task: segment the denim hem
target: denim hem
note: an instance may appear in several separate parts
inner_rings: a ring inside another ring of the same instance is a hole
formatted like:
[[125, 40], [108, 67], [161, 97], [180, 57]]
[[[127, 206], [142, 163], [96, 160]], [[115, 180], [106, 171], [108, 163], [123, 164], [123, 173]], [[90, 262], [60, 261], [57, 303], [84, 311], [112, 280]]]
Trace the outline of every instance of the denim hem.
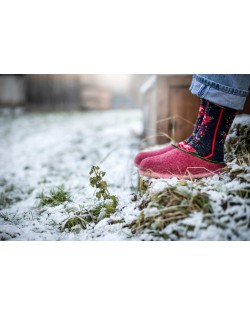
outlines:
[[[191, 93], [196, 95], [201, 98], [203, 98], [215, 104], [230, 108], [237, 110], [243, 110], [244, 106], [248, 93], [247, 91], [239, 90], [228, 87], [227, 86], [223, 86], [214, 82], [194, 75], [190, 88]], [[221, 89], [215, 88], [214, 84], [220, 86], [220, 88]], [[227, 91], [221, 88], [222, 87], [226, 87]], [[230, 90], [238, 93], [228, 92]], [[208, 83], [212, 82], [212, 84]]]
[[199, 75], [194, 75], [193, 77], [198, 81], [203, 84], [211, 87], [219, 91], [223, 91], [222, 92], [236, 95], [244, 97], [247, 97], [248, 93], [248, 91], [240, 89], [233, 88], [222, 84], [221, 83], [217, 83], [213, 81]]

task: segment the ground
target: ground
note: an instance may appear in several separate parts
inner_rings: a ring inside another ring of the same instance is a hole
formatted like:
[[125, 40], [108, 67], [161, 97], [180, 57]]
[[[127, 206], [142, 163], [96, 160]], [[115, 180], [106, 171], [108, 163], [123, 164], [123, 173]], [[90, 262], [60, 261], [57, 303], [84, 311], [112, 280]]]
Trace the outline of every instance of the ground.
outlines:
[[[0, 240], [250, 240], [250, 176], [248, 144], [246, 138], [249, 134], [249, 116], [238, 117], [227, 141], [227, 154], [228, 168], [223, 174], [200, 180], [149, 180], [141, 177], [138, 191], [138, 171], [133, 165], [133, 157], [144, 143], [140, 136], [142, 129], [140, 110], [114, 110], [105, 112], [35, 113], [12, 112], [6, 111], [1, 113], [0, 120]], [[105, 192], [105, 180], [109, 194], [118, 198], [118, 203], [112, 206], [112, 199], [102, 200], [102, 193], [99, 201], [96, 195], [100, 189], [94, 184], [90, 185], [90, 170], [94, 164], [107, 174], [100, 175], [100, 182]]]

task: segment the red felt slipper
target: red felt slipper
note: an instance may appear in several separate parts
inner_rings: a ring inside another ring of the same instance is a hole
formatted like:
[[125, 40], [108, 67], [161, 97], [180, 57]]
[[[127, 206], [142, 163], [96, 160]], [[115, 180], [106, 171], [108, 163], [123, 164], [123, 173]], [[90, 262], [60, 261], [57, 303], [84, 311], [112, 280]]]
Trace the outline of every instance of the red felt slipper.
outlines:
[[171, 178], [176, 177], [179, 179], [183, 179], [200, 178], [212, 176], [219, 173], [223, 172], [226, 165], [225, 163], [214, 162], [184, 151], [178, 148], [176, 148], [164, 154], [145, 159], [141, 162], [139, 172], [142, 175], [153, 178]]
[[164, 148], [152, 151], [147, 151], [138, 153], [135, 158], [134, 160], [134, 164], [136, 167], [140, 167], [140, 163], [143, 162], [141, 161], [147, 158], [152, 157], [163, 154], [169, 152], [175, 148], [174, 146], [170, 145], [169, 145], [165, 147]]

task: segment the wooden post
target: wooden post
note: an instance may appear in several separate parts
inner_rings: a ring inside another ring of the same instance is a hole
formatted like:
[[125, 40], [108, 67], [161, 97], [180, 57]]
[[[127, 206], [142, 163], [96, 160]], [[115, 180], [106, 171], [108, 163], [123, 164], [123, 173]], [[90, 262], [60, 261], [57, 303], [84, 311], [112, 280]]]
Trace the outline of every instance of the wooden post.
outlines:
[[192, 75], [153, 75], [141, 86], [142, 101], [144, 116], [144, 137], [148, 140], [148, 144], [152, 145], [165, 143], [171, 140], [179, 141], [183, 140], [189, 136], [193, 129], [193, 125], [197, 117], [199, 106], [199, 98], [191, 94], [189, 89], [192, 79]]

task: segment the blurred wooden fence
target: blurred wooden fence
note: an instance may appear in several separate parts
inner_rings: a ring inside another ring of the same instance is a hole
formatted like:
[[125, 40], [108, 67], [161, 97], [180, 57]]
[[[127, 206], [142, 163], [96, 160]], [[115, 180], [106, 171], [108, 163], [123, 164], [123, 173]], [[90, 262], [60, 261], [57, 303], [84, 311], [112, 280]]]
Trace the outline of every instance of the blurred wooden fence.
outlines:
[[81, 106], [81, 86], [79, 78], [79, 75], [66, 75], [44, 74], [34, 74], [26, 76], [26, 80], [27, 102], [29, 107], [34, 108], [39, 107], [39, 109], [44, 108], [52, 108], [68, 109], [66, 108], [76, 109]]

